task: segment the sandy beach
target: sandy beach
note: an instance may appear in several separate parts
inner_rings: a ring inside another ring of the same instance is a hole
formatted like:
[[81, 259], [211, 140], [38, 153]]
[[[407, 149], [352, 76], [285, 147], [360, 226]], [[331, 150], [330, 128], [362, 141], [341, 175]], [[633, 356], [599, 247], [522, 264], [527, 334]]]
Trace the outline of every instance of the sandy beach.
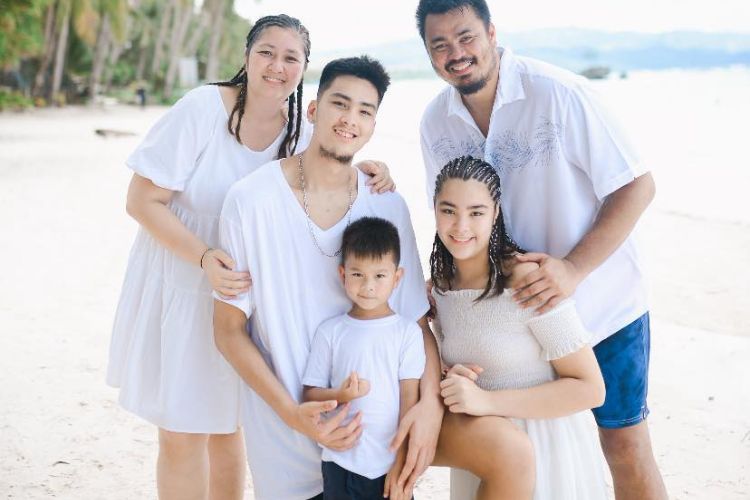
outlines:
[[[123, 160], [165, 108], [106, 107], [38, 110], [0, 115], [0, 258], [4, 264], [0, 292], [0, 497], [16, 499], [155, 499], [156, 429], [119, 408], [116, 391], [104, 385], [111, 322], [136, 224], [124, 213], [125, 196], [130, 176]], [[672, 499], [736, 500], [750, 498], [750, 325], [750, 199], [745, 192], [750, 183], [744, 146], [750, 102], [732, 101], [730, 91], [739, 96], [750, 81], [750, 70], [736, 74], [703, 75], [671, 89], [663, 86], [685, 75], [656, 74], [604, 86], [628, 128], [634, 129], [647, 157], [653, 161], [659, 194], [639, 226], [652, 294], [651, 428], [655, 452]], [[423, 262], [427, 259], [433, 233], [432, 216], [426, 207], [417, 131], [419, 113], [440, 83], [398, 82], [384, 103], [375, 137], [359, 157], [385, 159], [411, 209]], [[421, 500], [448, 500], [447, 471], [432, 467], [420, 482], [416, 495]], [[134, 134], [110, 139], [95, 135], [95, 128], [124, 130]], [[689, 117], [678, 113], [690, 95]]]

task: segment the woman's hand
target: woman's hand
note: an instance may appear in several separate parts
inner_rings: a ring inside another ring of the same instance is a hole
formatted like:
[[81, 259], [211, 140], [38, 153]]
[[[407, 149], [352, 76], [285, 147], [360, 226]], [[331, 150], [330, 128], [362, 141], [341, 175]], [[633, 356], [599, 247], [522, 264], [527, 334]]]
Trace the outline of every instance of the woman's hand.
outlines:
[[445, 405], [451, 413], [462, 413], [475, 416], [481, 416], [491, 414], [489, 393], [480, 388], [476, 383], [479, 374], [483, 370], [479, 367], [473, 366], [469, 367], [457, 364], [448, 371], [444, 380], [440, 382], [441, 394]]
[[201, 265], [213, 289], [221, 296], [226, 299], [236, 296], [249, 290], [252, 283], [251, 277], [248, 272], [237, 272], [233, 271], [235, 264], [232, 258], [220, 249], [210, 249], [203, 254]]
[[337, 414], [326, 420], [322, 414], [337, 407], [337, 401], [327, 401], [323, 402], [311, 401], [297, 405], [289, 423], [290, 427], [319, 443], [327, 448], [338, 451], [342, 451], [352, 448], [356, 443], [362, 431], [361, 423], [362, 415], [359, 411], [348, 424], [340, 426], [348, 415], [349, 404], [343, 405]]
[[356, 164], [354, 166], [371, 178], [365, 183], [371, 187], [371, 192], [376, 192], [381, 194], [390, 191], [395, 191], [396, 187], [394, 181], [391, 177], [390, 172], [386, 164], [382, 162], [373, 160], [365, 160]]

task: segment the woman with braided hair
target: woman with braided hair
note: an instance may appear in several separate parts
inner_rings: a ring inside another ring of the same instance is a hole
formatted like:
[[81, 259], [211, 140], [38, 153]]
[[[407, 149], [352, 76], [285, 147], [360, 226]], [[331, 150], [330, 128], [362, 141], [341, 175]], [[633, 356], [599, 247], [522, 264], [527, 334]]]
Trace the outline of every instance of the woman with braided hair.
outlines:
[[[582, 325], [572, 301], [565, 301], [547, 313], [538, 316], [533, 310], [521, 308], [512, 298], [509, 289], [538, 264], [517, 261], [514, 255], [521, 251], [506, 232], [501, 205], [499, 176], [490, 164], [467, 156], [448, 162], [437, 177], [434, 202], [437, 231], [430, 260], [436, 316], [433, 326], [439, 340], [442, 360], [448, 372], [441, 384], [441, 395], [447, 410], [438, 446], [438, 457], [448, 442], [462, 435], [461, 426], [486, 416], [503, 417], [526, 434], [534, 447], [535, 479], [534, 500], [602, 500], [607, 498], [603, 477], [603, 462], [597, 442], [590, 408], [600, 406], [604, 400], [604, 384], [596, 359], [588, 342], [590, 335]], [[460, 468], [452, 471], [452, 498], [529, 498], [529, 494], [490, 493], [485, 483]]]
[[[251, 275], [233, 271], [235, 261], [218, 247], [218, 221], [225, 195], [233, 183], [273, 159], [286, 157], [306, 148], [312, 127], [301, 117], [302, 79], [311, 48], [308, 31], [296, 18], [280, 15], [260, 18], [248, 33], [243, 67], [230, 81], [199, 87], [187, 93], [156, 123], [126, 162], [134, 172], [127, 195], [127, 211], [141, 226], [131, 253], [114, 323], [107, 378], [109, 384], [119, 388], [122, 407], [159, 427], [159, 453], [157, 465], [157, 487], [161, 499], [240, 499], [243, 495], [246, 468], [243, 441], [239, 431], [240, 379], [215, 347], [212, 322], [213, 308], [212, 289], [227, 297], [249, 290]], [[379, 191], [393, 189], [387, 169], [374, 161], [360, 168], [373, 176], [369, 184]]]

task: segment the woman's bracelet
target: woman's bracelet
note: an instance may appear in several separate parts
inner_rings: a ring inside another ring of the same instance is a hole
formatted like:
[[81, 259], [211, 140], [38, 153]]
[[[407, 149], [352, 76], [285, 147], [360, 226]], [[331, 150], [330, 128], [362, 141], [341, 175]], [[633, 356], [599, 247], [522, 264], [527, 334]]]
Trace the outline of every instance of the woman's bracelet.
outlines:
[[203, 269], [203, 262], [204, 258], [207, 254], [209, 252], [215, 249], [208, 247], [204, 252], [201, 257], [200, 260], [200, 268]]

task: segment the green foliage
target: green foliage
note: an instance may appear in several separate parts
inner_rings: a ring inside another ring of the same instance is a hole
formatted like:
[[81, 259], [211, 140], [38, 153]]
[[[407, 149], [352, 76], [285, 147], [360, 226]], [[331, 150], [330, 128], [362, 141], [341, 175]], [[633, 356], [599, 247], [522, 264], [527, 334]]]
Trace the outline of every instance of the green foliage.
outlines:
[[13, 110], [22, 110], [33, 106], [33, 100], [16, 91], [11, 91], [0, 89], [0, 111]]
[[[167, 96], [158, 95], [164, 86], [165, 72], [151, 73], [161, 22], [166, 10], [170, 20], [165, 35], [161, 67], [166, 68], [175, 52], [169, 45], [176, 26], [168, 0], [0, 0], [0, 77], [29, 94], [31, 90], [40, 105], [49, 100], [55, 64], [62, 61], [61, 87], [57, 95], [76, 101], [85, 97], [92, 82], [100, 89], [107, 88], [114, 94], [129, 95], [131, 87], [137, 79], [149, 87], [150, 102], [172, 103], [185, 88]], [[204, 16], [213, 14], [219, 1], [224, 11], [219, 30], [221, 34], [217, 57], [220, 79], [229, 79], [243, 65], [245, 37], [251, 26], [248, 20], [235, 14], [232, 0], [202, 0], [204, 7], [193, 11], [190, 27], [181, 42], [181, 48], [196, 52], [185, 57], [195, 56], [198, 62], [199, 78], [205, 80], [205, 70], [209, 61], [209, 47], [214, 19], [210, 19], [207, 24]], [[100, 54], [104, 65], [96, 83], [91, 81], [95, 54]], [[52, 31], [45, 41], [45, 26], [48, 12], [54, 13]], [[194, 0], [179, 0], [180, 9], [194, 4]], [[109, 24], [109, 36], [103, 35], [102, 24], [106, 18]], [[58, 57], [59, 42], [64, 44], [63, 58]], [[5, 106], [12, 99], [6, 91], [3, 95]], [[201, 29], [199, 37], [194, 29]], [[64, 36], [64, 25], [69, 29]]]
[[16, 66], [22, 57], [37, 54], [43, 46], [43, 27], [40, 21], [43, 17], [45, 8], [52, 0], [0, 0], [0, 68], [6, 68]]

